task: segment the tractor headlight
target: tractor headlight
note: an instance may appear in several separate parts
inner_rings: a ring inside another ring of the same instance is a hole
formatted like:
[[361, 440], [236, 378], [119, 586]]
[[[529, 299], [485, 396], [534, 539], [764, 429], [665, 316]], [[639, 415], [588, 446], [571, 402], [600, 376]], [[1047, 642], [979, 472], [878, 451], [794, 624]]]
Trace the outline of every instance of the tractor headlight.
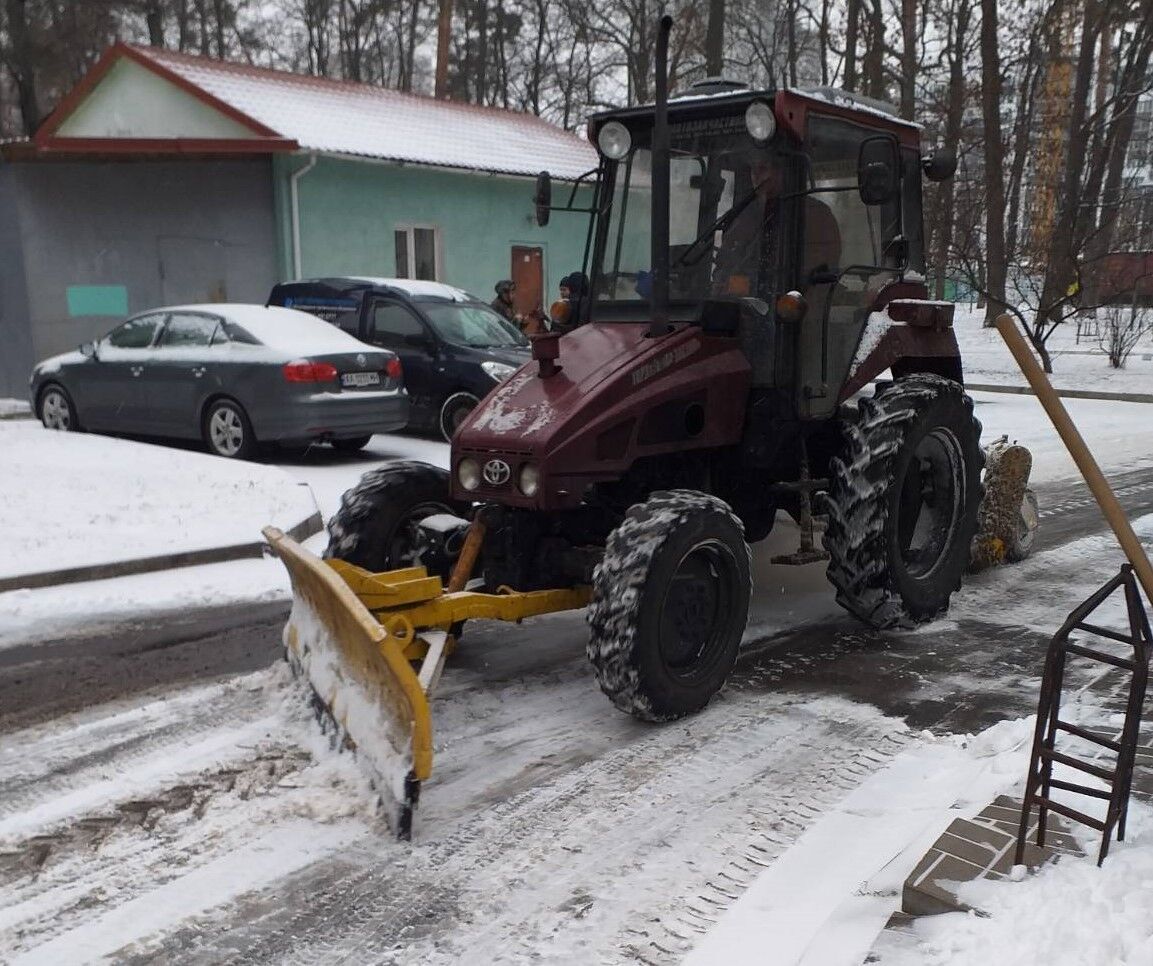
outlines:
[[763, 101], [758, 100], [750, 104], [745, 113], [746, 129], [753, 140], [759, 143], [764, 143], [771, 139], [776, 130], [776, 120], [770, 105]]
[[627, 128], [620, 121], [610, 121], [600, 128], [597, 138], [597, 145], [602, 154], [612, 160], [620, 160], [628, 154], [631, 148], [631, 136]]
[[516, 366], [493, 361], [485, 361], [480, 364], [483, 371], [497, 382], [502, 382], [509, 378], [516, 370]]
[[481, 485], [481, 469], [479, 463], [471, 458], [465, 458], [458, 464], [457, 475], [459, 484], [467, 491], [476, 491]]
[[531, 463], [527, 463], [522, 466], [519, 475], [518, 484], [519, 488], [524, 495], [528, 497], [532, 497], [536, 495], [540, 487], [541, 475], [539, 467], [535, 464]]

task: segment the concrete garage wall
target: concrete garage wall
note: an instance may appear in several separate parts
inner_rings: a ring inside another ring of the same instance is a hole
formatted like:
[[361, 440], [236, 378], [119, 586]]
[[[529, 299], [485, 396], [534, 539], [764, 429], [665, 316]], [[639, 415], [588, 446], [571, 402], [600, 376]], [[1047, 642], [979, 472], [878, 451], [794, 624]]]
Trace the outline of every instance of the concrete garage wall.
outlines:
[[[105, 333], [125, 315], [164, 304], [215, 301], [263, 301], [276, 278], [276, 235], [270, 160], [263, 158], [249, 161], [138, 161], [16, 162], [0, 165], [0, 212], [19, 236], [23, 252], [24, 297], [6, 284], [0, 294], [2, 331], [30, 331], [32, 358], [0, 369], [0, 395], [24, 395], [30, 363]], [[13, 385], [9, 368], [18, 368], [19, 385]]]
[[[533, 178], [461, 172], [321, 156], [298, 180], [301, 245], [301, 274], [305, 277], [358, 274], [391, 277], [396, 275], [394, 229], [409, 226], [431, 226], [440, 230], [440, 281], [456, 285], [490, 301], [496, 281], [510, 276], [512, 245], [536, 246], [543, 249], [545, 309], [556, 296], [560, 278], [581, 267], [589, 216], [554, 212], [547, 228], [538, 227], [532, 217]], [[285, 278], [293, 277], [289, 176], [309, 164], [308, 156], [276, 158], [278, 208], [281, 216], [281, 271]], [[570, 187], [556, 181], [553, 193], [554, 203], [566, 203]], [[578, 200], [587, 205], [587, 193]]]
[[26, 398], [28, 384], [28, 375], [35, 360], [24, 273], [22, 242], [17, 220], [14, 178], [7, 177], [8, 167], [0, 164], [0, 397]]

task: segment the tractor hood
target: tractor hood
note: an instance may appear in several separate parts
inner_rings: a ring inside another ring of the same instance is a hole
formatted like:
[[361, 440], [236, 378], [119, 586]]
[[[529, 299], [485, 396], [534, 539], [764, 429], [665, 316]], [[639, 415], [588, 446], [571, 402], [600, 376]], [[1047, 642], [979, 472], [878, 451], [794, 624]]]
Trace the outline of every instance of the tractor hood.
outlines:
[[[619, 477], [637, 457], [735, 442], [739, 438], [750, 370], [734, 339], [705, 334], [696, 325], [680, 325], [663, 337], [649, 338], [647, 323], [592, 323], [580, 327], [559, 340], [558, 372], [542, 377], [534, 360], [493, 391], [470, 415], [454, 437], [452, 457], [454, 496], [546, 509], [578, 504], [588, 484]], [[496, 460], [478, 490], [466, 491], [459, 485], [458, 466], [467, 457], [485, 465]], [[534, 463], [542, 481], [538, 492], [528, 497], [517, 487], [522, 468]]]

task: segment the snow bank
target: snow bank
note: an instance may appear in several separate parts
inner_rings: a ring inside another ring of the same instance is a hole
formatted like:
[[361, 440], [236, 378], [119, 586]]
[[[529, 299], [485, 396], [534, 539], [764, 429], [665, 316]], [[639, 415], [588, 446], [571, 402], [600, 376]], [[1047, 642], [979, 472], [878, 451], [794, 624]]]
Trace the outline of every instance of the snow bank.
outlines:
[[959, 913], [918, 919], [913, 927], [919, 943], [906, 954], [884, 955], [885, 966], [985, 966], [989, 963], [1043, 963], [1047, 966], [1083, 966], [1087, 963], [1144, 966], [1153, 960], [1153, 810], [1135, 801], [1130, 806], [1127, 841], [1113, 844], [1103, 867], [1099, 869], [1093, 856], [1063, 859], [1018, 882], [979, 880], [965, 885], [961, 897], [982, 909], [986, 915]]
[[30, 403], [24, 400], [6, 397], [0, 398], [0, 417], [31, 413]]
[[[1119, 370], [1110, 368], [1097, 338], [1084, 336], [1078, 343], [1076, 323], [1071, 321], [1061, 325], [1047, 343], [1053, 362], [1054, 374], [1050, 377], [1057, 388], [1135, 393], [1153, 393], [1153, 336], [1146, 336], [1130, 355], [1126, 367]], [[984, 310], [974, 311], [958, 305], [954, 327], [961, 351], [966, 381], [981, 384], [1025, 386], [1026, 382], [1000, 335], [995, 329], [983, 327]]]
[[260, 528], [269, 523], [285, 527], [296, 525], [316, 511], [311, 494], [279, 468], [213, 457], [194, 451], [85, 434], [50, 432], [30, 421], [0, 423], [0, 526], [6, 552], [0, 558], [0, 577], [250, 542], [260, 539]]

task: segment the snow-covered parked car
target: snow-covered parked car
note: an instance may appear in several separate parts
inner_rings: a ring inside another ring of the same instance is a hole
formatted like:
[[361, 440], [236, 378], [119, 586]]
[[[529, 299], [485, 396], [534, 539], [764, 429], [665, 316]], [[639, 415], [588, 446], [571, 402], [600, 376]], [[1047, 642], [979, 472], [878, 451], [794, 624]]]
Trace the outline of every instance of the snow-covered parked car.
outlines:
[[37, 415], [48, 429], [101, 431], [203, 440], [210, 453], [227, 457], [250, 458], [260, 443], [302, 444], [326, 440], [339, 449], [353, 451], [366, 445], [372, 434], [399, 429], [407, 423], [410, 407], [397, 354], [366, 344], [310, 314], [285, 308], [255, 305], [211, 304], [157, 308], [130, 318], [102, 338], [37, 364], [30, 378], [30, 399]]

